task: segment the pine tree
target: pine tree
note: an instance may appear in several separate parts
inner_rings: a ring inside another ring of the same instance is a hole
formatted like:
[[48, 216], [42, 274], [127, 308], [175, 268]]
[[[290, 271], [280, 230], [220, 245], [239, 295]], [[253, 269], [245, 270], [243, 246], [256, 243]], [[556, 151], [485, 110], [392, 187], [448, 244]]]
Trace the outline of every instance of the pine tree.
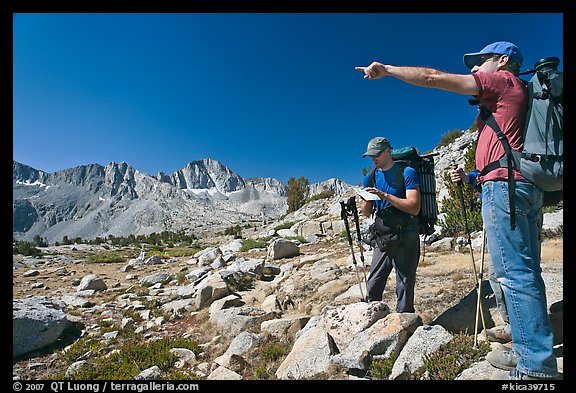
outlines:
[[[443, 180], [449, 192], [449, 198], [444, 198], [442, 202], [442, 207], [440, 212], [445, 214], [440, 223], [442, 230], [442, 236], [453, 236], [464, 235], [466, 227], [463, 214], [462, 214], [460, 198], [457, 184], [452, 182], [449, 171], [446, 171], [443, 175]], [[468, 185], [463, 183], [462, 189], [464, 204], [466, 211], [466, 219], [468, 226], [470, 232], [481, 230], [483, 224], [481, 214], [481, 202], [477, 191]], [[475, 169], [475, 154], [476, 148], [474, 143], [471, 143], [465, 155], [464, 171], [468, 172]]]
[[304, 205], [307, 191], [309, 183], [308, 179], [307, 179], [302, 176], [297, 180], [292, 176], [288, 181], [287, 200], [288, 208], [287, 212], [289, 213], [297, 210]]

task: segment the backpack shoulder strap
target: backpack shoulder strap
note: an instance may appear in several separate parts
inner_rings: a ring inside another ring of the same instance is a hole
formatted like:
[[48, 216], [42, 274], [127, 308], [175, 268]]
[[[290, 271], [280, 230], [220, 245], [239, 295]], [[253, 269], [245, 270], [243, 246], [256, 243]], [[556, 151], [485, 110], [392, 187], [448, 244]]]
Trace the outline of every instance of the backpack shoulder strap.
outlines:
[[[480, 105], [480, 114], [485, 123], [495, 132], [498, 138], [503, 145], [506, 155], [506, 160], [505, 158], [506, 165], [503, 167], [509, 167], [511, 162], [512, 166], [518, 169], [520, 168], [519, 154], [514, 154], [507, 138], [500, 128], [495, 119], [492, 112], [485, 107], [486, 106]], [[483, 169], [482, 174], [483, 175], [487, 173], [486, 169]], [[493, 163], [487, 164], [489, 165]]]
[[395, 161], [395, 164], [400, 166], [400, 169], [397, 170], [395, 176], [395, 180], [396, 184], [401, 184], [403, 189], [405, 190], [406, 189], [405, 185], [404, 172], [406, 168], [408, 165], [408, 163], [404, 161]]
[[376, 172], [377, 168], [374, 168], [371, 173], [369, 179], [368, 183], [368, 187], [374, 187], [376, 183]]
[[[368, 187], [375, 187], [376, 181], [376, 172], [377, 168], [375, 167], [370, 174], [368, 181]], [[376, 204], [374, 200], [372, 204], [372, 208], [371, 217], [376, 211]]]
[[514, 154], [507, 138], [498, 125], [491, 111], [487, 109], [484, 105], [480, 105], [480, 114], [485, 123], [494, 131], [502, 144], [506, 155], [499, 160], [487, 164], [480, 173], [480, 175], [484, 175], [496, 168], [505, 167], [508, 169], [507, 173], [508, 177], [509, 193], [510, 223], [512, 231], [515, 229], [515, 181], [513, 173], [513, 167], [520, 168], [520, 164], [518, 155]]

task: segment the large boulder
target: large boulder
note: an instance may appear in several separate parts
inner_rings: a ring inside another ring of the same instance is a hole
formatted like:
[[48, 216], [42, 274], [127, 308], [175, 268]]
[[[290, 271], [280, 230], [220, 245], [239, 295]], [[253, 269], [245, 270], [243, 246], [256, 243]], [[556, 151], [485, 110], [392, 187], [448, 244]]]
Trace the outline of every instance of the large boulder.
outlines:
[[13, 299], [13, 357], [15, 357], [47, 346], [55, 342], [60, 336], [66, 327], [68, 322], [65, 311], [66, 304], [63, 301], [49, 298], [45, 296], [34, 296], [29, 298], [19, 299]]
[[272, 260], [284, 258], [288, 258], [296, 256], [300, 254], [300, 249], [298, 245], [293, 241], [282, 238], [279, 238], [275, 240], [268, 246], [267, 255]]

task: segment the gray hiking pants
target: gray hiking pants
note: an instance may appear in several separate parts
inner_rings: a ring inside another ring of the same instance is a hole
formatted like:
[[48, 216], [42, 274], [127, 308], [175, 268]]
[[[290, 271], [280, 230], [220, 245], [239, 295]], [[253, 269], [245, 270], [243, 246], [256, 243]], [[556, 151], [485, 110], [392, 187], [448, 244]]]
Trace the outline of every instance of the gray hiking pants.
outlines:
[[396, 312], [400, 313], [405, 312], [415, 313], [414, 304], [414, 293], [416, 278], [416, 271], [420, 256], [420, 241], [417, 231], [412, 231], [403, 233], [403, 239], [402, 244], [396, 252], [392, 255], [382, 252], [378, 248], [374, 248], [370, 272], [367, 282], [368, 297], [369, 301], [381, 301], [386, 283], [392, 268], [395, 268], [396, 274], [396, 295], [397, 299]]

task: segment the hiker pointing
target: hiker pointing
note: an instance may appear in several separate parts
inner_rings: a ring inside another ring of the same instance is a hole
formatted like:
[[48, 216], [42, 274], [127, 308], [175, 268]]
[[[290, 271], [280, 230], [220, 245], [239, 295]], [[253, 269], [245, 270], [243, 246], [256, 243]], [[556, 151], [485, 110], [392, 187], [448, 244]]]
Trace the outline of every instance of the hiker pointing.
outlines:
[[[491, 379], [552, 379], [559, 376], [553, 348], [553, 333], [547, 310], [545, 286], [541, 273], [540, 260], [540, 230], [542, 219], [543, 192], [523, 177], [519, 170], [498, 167], [478, 177], [482, 190], [482, 217], [486, 230], [488, 248], [497, 279], [502, 285], [507, 308], [509, 314], [513, 348], [512, 352], [496, 351], [491, 357], [498, 360], [498, 366], [512, 371], [503, 373], [495, 373]], [[365, 79], [379, 79], [385, 77], [393, 77], [413, 85], [443, 90], [477, 97], [481, 105], [491, 111], [496, 121], [513, 150], [521, 151], [523, 146], [523, 129], [527, 110], [528, 96], [525, 83], [517, 77], [524, 58], [518, 47], [511, 42], [499, 41], [488, 45], [478, 52], [464, 54], [464, 65], [472, 71], [468, 74], [456, 74], [444, 72], [433, 68], [398, 66], [376, 62], [364, 67], [354, 67], [363, 73]], [[484, 121], [480, 113], [477, 119], [478, 131], [475, 160], [477, 169], [482, 172], [487, 166], [505, 155], [504, 147], [492, 129]], [[515, 200], [515, 230], [511, 226], [510, 200]], [[508, 177], [513, 175], [515, 187], [509, 188]]]

